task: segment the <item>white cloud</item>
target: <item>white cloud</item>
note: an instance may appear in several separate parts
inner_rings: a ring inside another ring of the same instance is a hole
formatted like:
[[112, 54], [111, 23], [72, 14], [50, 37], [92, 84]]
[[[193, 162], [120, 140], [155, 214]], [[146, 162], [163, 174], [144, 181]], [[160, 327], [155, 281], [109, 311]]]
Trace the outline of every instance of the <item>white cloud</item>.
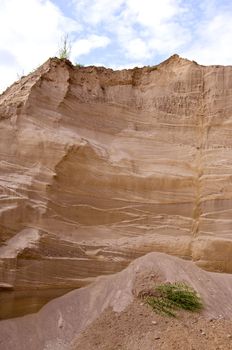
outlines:
[[88, 0], [83, 1], [73, 0], [76, 6], [76, 15], [82, 17], [84, 22], [88, 24], [93, 31], [99, 30], [99, 25], [101, 25], [101, 29], [111, 34], [115, 39], [116, 43], [119, 47], [125, 58], [133, 60], [135, 59], [142, 60], [151, 58], [156, 53], [170, 55], [189, 39], [190, 35], [188, 30], [187, 30], [177, 23], [177, 18], [186, 12], [185, 6], [181, 6], [181, 0], [164, 0], [160, 1], [148, 0], [116, 0], [113, 2], [110, 0], [100, 0], [96, 1]]
[[166, 57], [174, 53], [182, 54], [185, 57], [196, 60], [203, 64], [210, 64], [214, 63], [229, 64], [232, 62], [231, 38], [232, 34], [232, 10], [231, 3], [226, 0], [220, 2], [213, 0], [191, 1], [187, 2], [183, 0], [164, 0], [160, 1], [148, 0], [116, 0], [112, 2], [111, 0], [99, 0], [95, 1], [89, 0], [82, 1], [78, 0], [73, 0], [76, 6], [76, 10], [77, 16], [82, 16], [83, 22], [87, 24], [89, 30], [99, 35], [100, 31], [106, 33], [112, 37], [112, 41], [120, 54], [121, 59], [132, 61], [136, 60], [141, 61], [150, 61], [156, 57]]
[[139, 54], [139, 59], [145, 59], [153, 57], [156, 54], [162, 54], [166, 55], [171, 54], [180, 48], [183, 43], [189, 38], [189, 31], [182, 27], [177, 21], [178, 16], [185, 13], [185, 9], [180, 5], [180, 1], [176, 0], [165, 0], [158, 2], [151, 0], [126, 0], [125, 3], [126, 6], [121, 15], [124, 23], [128, 23], [130, 27], [134, 29], [133, 33], [128, 42], [122, 42], [122, 47], [129, 57], [133, 59], [135, 50], [131, 50], [131, 43], [137, 43], [137, 51]]
[[141, 24], [146, 27], [152, 28], [153, 29], [157, 28], [157, 25], [162, 25], [165, 21], [167, 24], [171, 18], [171, 20], [181, 11], [182, 11], [177, 0], [163, 0], [159, 2], [152, 0], [126, 0], [126, 12], [128, 13], [127, 18], [128, 19], [132, 16], [133, 21]]
[[166, 57], [174, 53], [178, 53], [188, 58], [196, 60], [203, 64], [232, 64], [232, 58], [231, 42], [232, 32], [232, 11], [231, 2], [227, 0], [223, 0], [219, 2], [216, 0], [199, 0], [187, 2], [183, 0], [164, 0], [160, 1], [148, 0], [116, 0], [112, 2], [111, 0], [84, 0], [86, 1], [73, 0], [76, 5], [77, 13], [82, 14], [83, 20], [88, 26], [89, 30], [98, 34], [104, 32], [111, 36], [112, 43], [114, 44], [120, 54], [121, 59], [125, 59], [125, 62], [138, 60], [145, 63], [157, 57]]
[[140, 59], [149, 58], [150, 54], [148, 45], [140, 38], [134, 38], [128, 42], [127, 45], [127, 55], [131, 58], [135, 58], [139, 60]]
[[109, 0], [73, 0], [72, 3], [74, 4], [77, 18], [82, 18], [83, 22], [87, 23], [90, 25], [100, 25], [98, 24], [103, 23], [107, 22], [110, 23], [117, 14], [121, 7], [125, 1], [126, 0], [113, 0], [115, 1]]
[[91, 35], [84, 39], [80, 39], [75, 41], [72, 45], [72, 55], [73, 59], [82, 55], [87, 54], [92, 50], [96, 48], [103, 48], [107, 46], [110, 42], [110, 39], [107, 37], [105, 36]]
[[223, 64], [225, 65], [232, 64], [232, 52], [231, 48], [232, 28], [232, 13], [221, 13], [217, 10], [217, 14], [202, 23], [199, 24], [197, 30], [197, 34], [194, 42], [191, 47], [184, 51], [183, 51], [182, 55], [190, 59], [196, 60], [198, 62], [205, 65], [214, 64]]
[[144, 64], [143, 63], [138, 61], [136, 61], [126, 64], [116, 65], [112, 65], [108, 68], [111, 68], [115, 70], [131, 69], [135, 68], [136, 67], [144, 67]]
[[64, 32], [71, 32], [81, 27], [74, 21], [65, 17], [55, 5], [50, 0], [1, 0], [0, 7], [0, 90], [4, 88], [11, 83], [17, 78], [17, 73], [28, 72], [42, 63], [50, 56], [55, 56], [57, 53], [59, 40]]

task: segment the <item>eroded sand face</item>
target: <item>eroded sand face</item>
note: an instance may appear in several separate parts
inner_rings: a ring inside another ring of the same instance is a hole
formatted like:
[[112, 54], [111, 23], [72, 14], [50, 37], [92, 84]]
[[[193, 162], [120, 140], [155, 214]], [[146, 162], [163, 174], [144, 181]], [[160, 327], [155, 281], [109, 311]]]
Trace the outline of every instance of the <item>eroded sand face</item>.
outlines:
[[231, 193], [232, 144], [231, 137], [232, 124], [231, 111], [232, 68], [219, 66], [204, 67], [174, 55], [168, 60], [154, 68], [114, 71], [109, 69], [90, 67], [77, 69], [65, 61], [50, 59], [38, 70], [14, 85], [0, 96], [0, 198], [1, 202], [0, 213], [0, 281], [9, 284], [16, 290], [43, 290], [57, 288], [66, 289], [79, 287], [88, 283], [96, 276], [116, 272], [127, 266], [131, 260], [150, 251], [161, 251], [191, 259], [207, 269], [232, 272], [231, 251], [232, 198]]

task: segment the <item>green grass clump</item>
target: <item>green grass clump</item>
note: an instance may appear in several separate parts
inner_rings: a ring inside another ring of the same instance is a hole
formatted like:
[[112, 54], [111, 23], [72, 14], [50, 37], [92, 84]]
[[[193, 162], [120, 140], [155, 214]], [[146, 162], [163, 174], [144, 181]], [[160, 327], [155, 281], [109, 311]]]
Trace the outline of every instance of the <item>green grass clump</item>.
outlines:
[[182, 282], [177, 282], [173, 283], [167, 283], [161, 284], [155, 287], [154, 290], [151, 290], [143, 295], [146, 303], [152, 307], [155, 312], [166, 315], [176, 317], [176, 310], [181, 309], [187, 310], [192, 312], [202, 310], [203, 306], [201, 299], [197, 293], [193, 288]]

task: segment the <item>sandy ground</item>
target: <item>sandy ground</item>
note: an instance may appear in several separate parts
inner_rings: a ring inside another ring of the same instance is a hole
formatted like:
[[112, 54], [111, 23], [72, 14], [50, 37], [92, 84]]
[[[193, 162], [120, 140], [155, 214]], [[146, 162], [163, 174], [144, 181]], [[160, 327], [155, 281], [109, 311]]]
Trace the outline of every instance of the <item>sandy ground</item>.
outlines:
[[198, 314], [181, 311], [176, 319], [165, 316], [157, 315], [149, 306], [145, 305], [139, 299], [135, 299], [123, 312], [119, 313], [114, 312], [109, 308], [83, 332], [76, 340], [73, 349], [78, 350], [152, 350], [160, 349], [161, 350], [220, 350], [218, 349], [228, 350], [232, 349], [232, 322], [223, 318], [213, 319], [207, 319]]

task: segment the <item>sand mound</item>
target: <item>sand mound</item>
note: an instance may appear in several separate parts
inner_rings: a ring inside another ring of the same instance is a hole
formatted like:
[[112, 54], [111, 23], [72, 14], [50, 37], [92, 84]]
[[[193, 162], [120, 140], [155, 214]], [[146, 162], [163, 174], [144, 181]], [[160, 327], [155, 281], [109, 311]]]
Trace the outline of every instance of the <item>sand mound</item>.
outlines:
[[[185, 281], [194, 287], [201, 296], [205, 304], [205, 308], [200, 317], [208, 322], [212, 318], [222, 322], [228, 322], [223, 319], [230, 319], [232, 314], [231, 296], [232, 292], [232, 275], [207, 272], [200, 269], [194, 263], [160, 253], [150, 253], [132, 262], [125, 270], [114, 275], [100, 278], [94, 283], [87, 287], [76, 290], [52, 301], [42, 308], [38, 313], [0, 322], [0, 348], [10, 350], [43, 350], [61, 350], [74, 348], [80, 334], [94, 321], [98, 323], [97, 318], [104, 317], [104, 312], [113, 312], [112, 320], [113, 324], [116, 316], [128, 312], [128, 307], [133, 309], [138, 301], [136, 296], [140, 290], [152, 284], [156, 281]], [[149, 310], [151, 317], [155, 317], [153, 312]], [[128, 324], [132, 323], [129, 316]], [[135, 313], [129, 310], [129, 315]], [[128, 349], [134, 349], [128, 345]], [[97, 349], [102, 349], [98, 345]]]

